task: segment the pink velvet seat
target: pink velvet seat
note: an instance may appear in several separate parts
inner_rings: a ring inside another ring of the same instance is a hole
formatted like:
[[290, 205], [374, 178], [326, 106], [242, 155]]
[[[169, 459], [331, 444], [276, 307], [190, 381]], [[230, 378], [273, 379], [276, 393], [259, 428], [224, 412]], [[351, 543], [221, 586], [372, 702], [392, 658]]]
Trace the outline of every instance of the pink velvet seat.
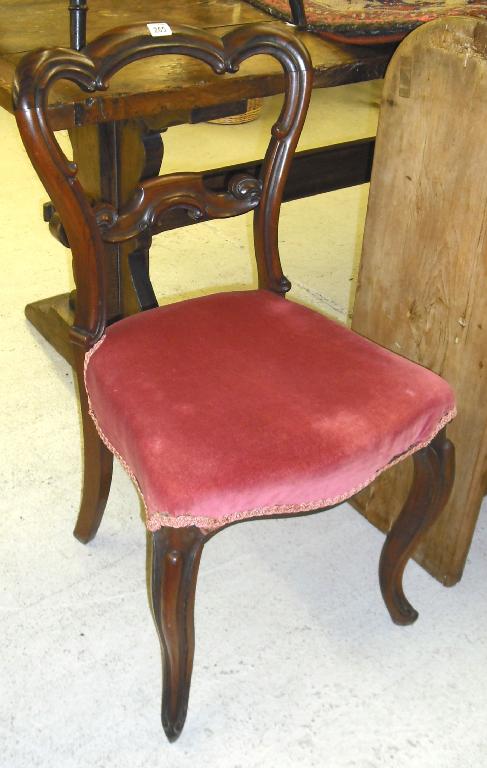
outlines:
[[291, 513], [328, 506], [351, 496], [403, 455], [426, 445], [454, 415], [454, 396], [448, 384], [432, 372], [387, 351], [317, 313], [265, 290], [216, 294], [152, 310], [112, 325], [87, 359], [86, 380], [92, 412], [104, 441], [118, 454], [138, 485], [146, 506], [148, 530], [194, 525], [213, 530], [237, 519], [281, 513]]

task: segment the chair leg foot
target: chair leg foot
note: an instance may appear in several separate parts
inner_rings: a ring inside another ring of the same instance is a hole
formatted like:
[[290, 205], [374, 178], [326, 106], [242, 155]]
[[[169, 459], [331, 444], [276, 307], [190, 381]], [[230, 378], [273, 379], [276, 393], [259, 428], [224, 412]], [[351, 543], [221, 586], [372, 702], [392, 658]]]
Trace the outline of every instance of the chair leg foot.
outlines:
[[81, 503], [76, 524], [74, 529], [73, 534], [79, 541], [86, 544], [95, 537], [103, 517], [111, 485], [113, 465], [113, 456], [100, 439], [98, 446], [93, 446], [89, 462], [85, 459], [85, 465]]
[[402, 579], [406, 564], [429, 528], [436, 521], [449, 498], [454, 478], [454, 446], [446, 437], [446, 431], [442, 430], [429, 445], [413, 455], [414, 473], [413, 481], [408, 497], [404, 506], [386, 538], [382, 551], [379, 566], [379, 578], [382, 595], [393, 622], [400, 625], [412, 624], [419, 615], [404, 595]]
[[76, 538], [83, 543], [87, 543], [95, 537], [102, 519], [106, 505], [111, 485], [113, 466], [113, 456], [100, 437], [89, 414], [86, 397], [80, 396], [80, 402], [82, 414], [83, 448], [84, 465], [83, 470], [83, 482], [81, 502], [77, 520], [73, 533]]
[[163, 528], [153, 534], [151, 594], [154, 617], [161, 644], [163, 663], [163, 683], [161, 717], [163, 728], [168, 739], [171, 743], [178, 738], [185, 723], [190, 689], [194, 652], [194, 605], [197, 577], [201, 553], [207, 536], [197, 527], [187, 528]]

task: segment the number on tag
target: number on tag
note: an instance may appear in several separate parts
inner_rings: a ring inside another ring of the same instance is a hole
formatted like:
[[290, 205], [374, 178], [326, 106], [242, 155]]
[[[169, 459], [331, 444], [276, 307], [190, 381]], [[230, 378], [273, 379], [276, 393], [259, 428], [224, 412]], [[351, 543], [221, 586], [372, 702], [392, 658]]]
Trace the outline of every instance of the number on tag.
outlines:
[[162, 23], [148, 23], [147, 27], [151, 36], [156, 37], [164, 36], [168, 36], [172, 35], [172, 31], [169, 25], [166, 23], [160, 22]]

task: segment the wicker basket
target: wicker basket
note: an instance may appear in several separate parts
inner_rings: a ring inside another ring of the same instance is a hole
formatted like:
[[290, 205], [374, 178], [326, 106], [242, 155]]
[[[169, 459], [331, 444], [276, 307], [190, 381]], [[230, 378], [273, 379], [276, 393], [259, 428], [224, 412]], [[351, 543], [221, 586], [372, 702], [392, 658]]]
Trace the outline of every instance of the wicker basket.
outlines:
[[262, 110], [263, 100], [262, 98], [255, 98], [247, 100], [247, 107], [246, 112], [221, 118], [214, 119], [207, 122], [223, 125], [231, 125], [247, 123], [256, 120], [259, 116]]

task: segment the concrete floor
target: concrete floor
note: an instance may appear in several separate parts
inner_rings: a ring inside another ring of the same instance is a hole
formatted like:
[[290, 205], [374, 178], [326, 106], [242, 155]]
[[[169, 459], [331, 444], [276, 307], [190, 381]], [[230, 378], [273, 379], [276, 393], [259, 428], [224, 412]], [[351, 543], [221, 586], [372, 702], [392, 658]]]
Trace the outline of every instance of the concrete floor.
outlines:
[[[292, 768], [481, 768], [487, 765], [487, 614], [485, 592], [487, 577], [487, 524], [483, 511], [462, 582], [451, 590], [442, 587], [413, 563], [407, 569], [405, 588], [421, 616], [414, 626], [400, 629], [391, 623], [378, 593], [377, 564], [383, 537], [346, 505], [323, 514], [284, 521], [260, 521], [233, 527], [210, 541], [203, 556], [197, 596], [197, 646], [189, 715], [183, 735], [174, 746], [166, 742], [159, 724], [160, 664], [158, 643], [147, 602], [145, 575], [145, 537], [138, 499], [129, 479], [117, 466], [104, 522], [95, 541], [84, 547], [71, 536], [79, 498], [80, 460], [77, 413], [70, 370], [26, 322], [22, 310], [27, 301], [65, 291], [71, 286], [69, 254], [50, 237], [39, 213], [45, 196], [21, 148], [13, 119], [1, 112], [0, 166], [2, 170], [0, 251], [2, 255], [0, 369], [1, 420], [0, 577], [2, 625], [0, 663], [0, 767], [5, 768], [162, 768]], [[297, 298], [346, 320], [351, 308], [367, 195], [365, 186], [283, 206], [281, 254]], [[157, 293], [169, 301], [179, 293], [196, 294], [218, 287], [248, 284], [254, 277], [248, 253], [249, 221], [243, 218], [170, 232], [155, 244], [151, 265]], [[167, 137], [167, 167], [207, 167], [261, 156], [268, 115], [276, 105], [268, 103], [262, 121], [236, 128], [207, 125], [171, 130]], [[365, 84], [316, 93], [302, 147], [369, 135], [375, 128], [379, 84]]]

